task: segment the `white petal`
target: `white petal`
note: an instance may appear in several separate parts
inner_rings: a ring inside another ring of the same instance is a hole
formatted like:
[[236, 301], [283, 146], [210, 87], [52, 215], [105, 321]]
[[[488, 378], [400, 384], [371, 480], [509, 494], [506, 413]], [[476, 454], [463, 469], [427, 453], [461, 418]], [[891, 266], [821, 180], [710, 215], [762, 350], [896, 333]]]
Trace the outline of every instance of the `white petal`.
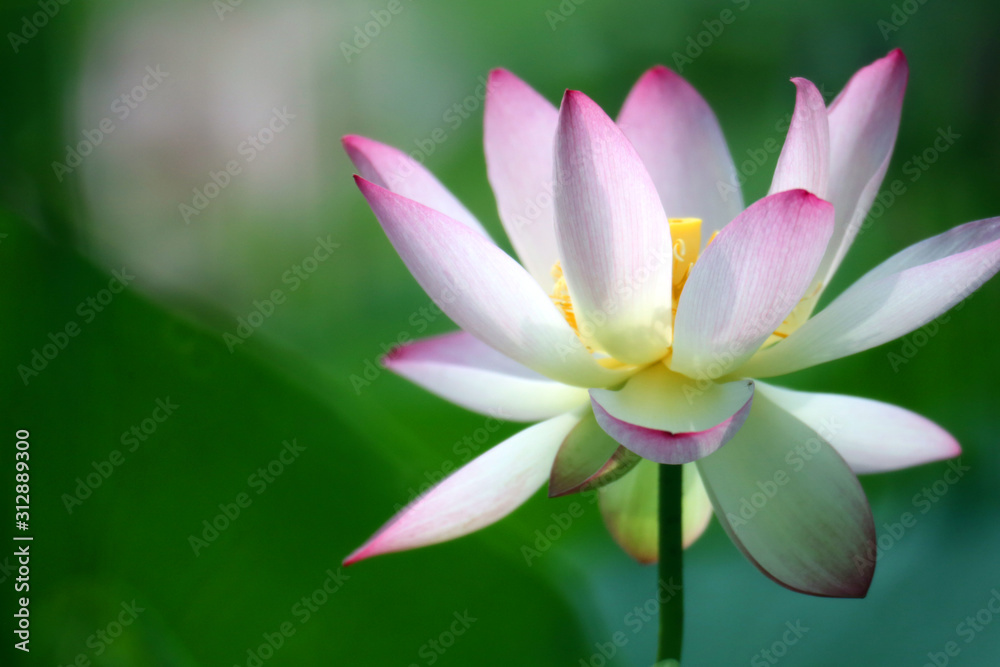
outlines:
[[774, 403], [822, 435], [842, 456], [856, 474], [887, 472], [958, 456], [962, 451], [956, 440], [946, 431], [928, 419], [902, 408], [870, 399], [842, 395], [801, 392], [766, 384], [758, 381], [756, 387]]
[[702, 248], [706, 245], [713, 232], [720, 230], [743, 210], [743, 201], [735, 167], [718, 122], [710, 107], [697, 91], [679, 75], [661, 65], [646, 72], [633, 87], [618, 117], [618, 124], [634, 146], [654, 182], [664, 209], [669, 217], [692, 217], [702, 219]]
[[780, 375], [859, 352], [900, 337], [928, 323], [967, 297], [1000, 269], [1000, 217], [965, 224], [907, 248], [866, 274], [822, 311], [809, 320], [787, 338], [760, 352], [740, 370], [757, 378]]
[[556, 453], [564, 438], [579, 420], [579, 415], [566, 414], [532, 426], [494, 447], [455, 472], [398, 513], [371, 538], [344, 561], [348, 565], [373, 556], [434, 544], [460, 537], [489, 525], [508, 515], [534, 494], [547, 478]]
[[589, 403], [588, 390], [555, 382], [508, 358], [466, 332], [456, 332], [414, 342], [395, 349], [384, 359], [387, 368], [438, 395], [469, 410], [492, 416], [501, 421], [536, 421], [556, 416]]
[[794, 189], [804, 189], [821, 198], [826, 198], [829, 177], [830, 143], [826, 106], [821, 94], [814, 84], [803, 78], [793, 78], [797, 91], [795, 108], [784, 145], [777, 163], [769, 194]]
[[896, 140], [909, 67], [901, 50], [896, 49], [883, 58], [859, 70], [828, 109], [831, 157], [830, 164], [829, 199], [836, 208], [836, 227], [829, 247], [818, 272], [817, 279], [823, 288], [828, 285], [861, 226], [884, 178]]
[[583, 387], [608, 386], [625, 379], [631, 371], [606, 369], [591, 356], [546, 294], [520, 265], [480, 234], [434, 210], [356, 177], [358, 185], [403, 261], [426, 292], [455, 323], [501, 353], [554, 380]]
[[582, 93], [568, 90], [561, 106], [556, 152], [556, 223], [563, 268], [582, 338], [624, 363], [643, 364], [663, 357], [670, 343], [673, 256], [668, 222], [655, 189], [632, 145], [601, 109]]
[[720, 423], [703, 431], [674, 433], [669, 431], [649, 429], [615, 418], [596, 401], [592, 401], [595, 418], [605, 432], [625, 448], [637, 455], [658, 463], [676, 465], [690, 463], [711, 454], [731, 439], [743, 425], [749, 412], [751, 402], [749, 401], [738, 411]]
[[831, 205], [802, 190], [792, 190], [768, 196], [752, 205], [721, 232], [704, 251], [692, 269], [678, 304], [671, 369], [697, 379], [712, 379], [734, 372], [769, 338], [799, 301], [812, 281], [832, 230], [834, 213]]
[[484, 142], [488, 176], [496, 197], [500, 218], [515, 250], [526, 268], [547, 291], [552, 287], [551, 269], [559, 257], [555, 231], [553, 161], [558, 112], [554, 106], [524, 82], [506, 70], [499, 69], [491, 72], [487, 89], [484, 117]]
[[403, 151], [365, 137], [349, 135], [341, 139], [345, 150], [361, 176], [371, 182], [440, 212], [489, 238], [488, 234], [472, 213], [423, 166]]
[[604, 430], [619, 443], [642, 457], [664, 464], [682, 464], [691, 462], [709, 454], [725, 444], [741, 427], [749, 411], [754, 389], [752, 381], [742, 380], [721, 384], [706, 381], [698, 382], [670, 371], [662, 364], [656, 364], [634, 375], [620, 390], [591, 390], [594, 417]]
[[716, 515], [736, 545], [763, 573], [790, 589], [814, 595], [838, 597], [864, 597], [874, 572], [875, 529], [872, 514], [861, 485], [840, 456], [814, 431], [760, 395], [755, 398], [750, 418], [732, 441], [712, 455], [699, 460], [696, 464], [715, 508]]
[[703, 431], [717, 425], [740, 410], [753, 396], [753, 382], [744, 380], [722, 383], [697, 381], [671, 371], [662, 364], [654, 364], [633, 376], [619, 389], [594, 389], [589, 393], [601, 406], [616, 418], [642, 427], [676, 433]]

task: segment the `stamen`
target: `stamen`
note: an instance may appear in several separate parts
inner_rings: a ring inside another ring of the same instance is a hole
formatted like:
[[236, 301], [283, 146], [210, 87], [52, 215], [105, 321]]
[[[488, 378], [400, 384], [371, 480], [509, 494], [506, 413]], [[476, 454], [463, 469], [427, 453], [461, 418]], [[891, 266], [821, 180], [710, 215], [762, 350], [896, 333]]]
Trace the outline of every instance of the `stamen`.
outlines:
[[688, 278], [692, 267], [697, 260], [700, 253], [702, 220], [695, 218], [673, 218], [668, 219], [673, 247], [673, 301], [672, 306], [675, 316], [680, 296]]
[[[673, 262], [672, 269], [672, 307], [675, 317], [680, 295], [700, 254], [701, 246], [701, 230], [702, 220], [697, 218], [669, 218], [672, 247]], [[557, 261], [553, 266], [550, 273], [554, 283], [549, 297], [567, 322], [580, 337], [579, 327], [561, 262]], [[598, 363], [608, 368], [618, 368], [626, 365], [592, 347], [592, 343], [586, 344], [587, 349], [596, 355]], [[708, 241], [710, 244], [718, 232], [715, 232]], [[668, 350], [666, 358], [668, 361], [672, 350]]]
[[554, 281], [554, 286], [552, 291], [550, 297], [569, 325], [579, 334], [578, 328], [572, 302], [570, 298], [568, 287], [560, 262], [558, 260], [553, 266], [551, 270], [551, 275]]
[[675, 288], [686, 280], [690, 267], [697, 259], [700, 251], [701, 237], [701, 220], [696, 218], [674, 218], [668, 220], [673, 247], [673, 283]]

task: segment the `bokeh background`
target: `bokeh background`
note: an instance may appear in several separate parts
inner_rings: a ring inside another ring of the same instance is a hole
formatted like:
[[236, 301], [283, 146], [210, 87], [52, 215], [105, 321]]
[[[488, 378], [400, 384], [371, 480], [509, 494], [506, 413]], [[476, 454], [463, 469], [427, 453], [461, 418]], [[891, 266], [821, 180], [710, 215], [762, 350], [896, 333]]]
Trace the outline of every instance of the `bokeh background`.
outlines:
[[[656, 619], [635, 614], [654, 595], [655, 569], [636, 565], [611, 542], [592, 503], [530, 564], [521, 552], [579, 499], [547, 500], [542, 492], [512, 516], [472, 537], [339, 570], [339, 561], [454, 458], [453, 444], [478, 434], [488, 448], [521, 428], [511, 423], [482, 435], [489, 423], [380, 370], [377, 359], [395, 340], [449, 331], [385, 239], [353, 184], [339, 138], [353, 132], [425, 154], [425, 162], [499, 238], [503, 238], [482, 157], [481, 78], [494, 66], [508, 67], [556, 103], [565, 87], [583, 89], [614, 115], [634, 80], [653, 63], [679, 68], [714, 107], [738, 165], [773, 137], [794, 103], [793, 75], [811, 78], [831, 99], [855, 70], [899, 45], [912, 68], [897, 147], [885, 184], [901, 178], [906, 188], [859, 236], [828, 296], [901, 248], [960, 223], [998, 214], [1000, 16], [993, 0], [811, 3], [752, 0], [675, 3], [565, 0], [470, 3], [411, 0], [356, 2], [226, 0], [107, 2], [5, 0], [0, 11], [3, 102], [0, 108], [0, 281], [4, 498], [13, 503], [14, 431], [31, 432], [31, 654], [14, 652], [13, 665], [202, 665], [648, 665], [655, 651]], [[873, 588], [865, 601], [816, 600], [778, 588], [741, 557], [715, 522], [687, 555], [686, 665], [923, 665], [952, 641], [961, 649], [951, 664], [995, 665], [1000, 654], [1000, 619], [981, 611], [1000, 587], [998, 395], [1000, 284], [994, 280], [932, 331], [784, 378], [787, 386], [864, 395], [905, 406], [940, 422], [964, 443], [963, 477], [947, 485], [945, 463], [864, 479], [883, 544]], [[72, 322], [80, 328], [36, 376], [18, 370]], [[279, 288], [285, 298], [246, 339], [233, 344], [238, 324]], [[744, 182], [747, 202], [765, 194], [777, 155], [771, 154]], [[289, 275], [323, 239], [337, 248], [296, 283]], [[209, 200], [195, 199], [232, 160], [240, 169]], [[277, 112], [286, 119], [266, 147], [247, 147]], [[115, 270], [135, 277], [121, 294], [104, 293]], [[779, 646], [788, 622], [809, 629], [794, 645]], [[0, 555], [4, 603], [10, 604], [14, 576]], [[939, 130], [960, 136], [944, 152], [932, 150]], [[915, 173], [905, 164], [930, 148], [933, 163]], [[218, 515], [241, 495], [250, 500], [231, 521]], [[609, 660], [602, 655], [618, 630], [629, 639]], [[278, 466], [286, 440], [303, 449]], [[969, 634], [958, 624], [979, 613], [979, 629]], [[893, 527], [907, 511], [917, 520], [903, 531]], [[160, 423], [158, 400], [178, 406]], [[194, 216], [180, 205], [208, 204]]]

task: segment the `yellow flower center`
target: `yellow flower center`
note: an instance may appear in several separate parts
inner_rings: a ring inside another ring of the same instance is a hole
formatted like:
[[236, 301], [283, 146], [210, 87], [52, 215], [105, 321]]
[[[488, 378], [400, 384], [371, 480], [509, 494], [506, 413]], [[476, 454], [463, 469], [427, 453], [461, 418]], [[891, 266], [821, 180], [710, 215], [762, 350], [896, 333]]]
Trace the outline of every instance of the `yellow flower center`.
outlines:
[[[672, 272], [673, 280], [672, 309], [675, 317], [681, 292], [690, 274], [691, 268], [697, 260], [701, 249], [701, 218], [673, 218], [668, 220], [671, 234], [673, 261]], [[578, 323], [561, 263], [557, 261], [550, 270], [554, 283], [550, 297], [567, 322], [579, 336]], [[719, 232], [715, 232], [709, 240], [710, 244]]]
[[[675, 319], [681, 293], [699, 256], [701, 248], [701, 230], [702, 220], [697, 218], [669, 218], [673, 259], [672, 274], [672, 310]], [[558, 261], [552, 266], [551, 273], [554, 283], [550, 298], [563, 316], [566, 322], [580, 335], [577, 320], [566, 279], [560, 262]], [[811, 313], [811, 300], [821, 289], [823, 285], [818, 285], [811, 293], [806, 295], [762, 346], [767, 347], [784, 338], [800, 326]], [[611, 358], [603, 358], [598, 360], [609, 367], [623, 364]], [[713, 242], [719, 232], [714, 231], [705, 246]], [[668, 350], [666, 360], [670, 357], [671, 350]]]
[[[672, 218], [668, 219], [673, 247], [673, 271], [672, 275], [673, 289], [673, 301], [672, 305], [674, 316], [676, 316], [677, 305], [682, 291], [690, 274], [691, 269], [697, 260], [701, 250], [701, 219], [695, 218]], [[709, 242], [715, 237], [714, 233]]]
[[556, 261], [551, 270], [551, 275], [554, 281], [554, 286], [552, 291], [550, 297], [569, 325], [579, 334], [578, 328], [572, 302], [570, 297], [567, 283], [561, 266], [561, 262]]
[[[681, 294], [701, 251], [701, 218], [667, 218], [670, 225], [670, 238], [673, 244], [673, 285], [672, 306], [674, 320], [677, 316], [677, 305], [680, 301]], [[807, 320], [812, 313], [816, 295], [822, 290], [823, 286], [819, 283], [810, 293], [805, 295], [761, 347], [768, 347], [787, 337]], [[561, 263], [557, 261], [552, 267], [552, 279], [554, 283], [549, 297], [567, 322], [580, 337], [580, 332], [566, 280]], [[626, 365], [610, 357], [602, 357], [597, 360], [603, 365], [612, 368]], [[709, 238], [706, 247], [718, 236], [719, 232], [715, 230]], [[668, 363], [673, 350], [669, 348], [663, 362]], [[591, 347], [586, 346], [592, 352], [596, 351]]]

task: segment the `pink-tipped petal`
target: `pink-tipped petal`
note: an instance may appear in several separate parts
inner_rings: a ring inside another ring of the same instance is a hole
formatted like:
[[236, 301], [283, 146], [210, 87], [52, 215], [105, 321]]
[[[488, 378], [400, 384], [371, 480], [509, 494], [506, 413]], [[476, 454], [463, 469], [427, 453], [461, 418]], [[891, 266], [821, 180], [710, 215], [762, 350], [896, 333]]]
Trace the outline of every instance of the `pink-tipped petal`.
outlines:
[[662, 362], [648, 367], [633, 376], [621, 388], [591, 390], [591, 397], [616, 418], [650, 429], [677, 432], [693, 432], [706, 430], [721, 423], [735, 414], [750, 400], [753, 394], [752, 382], [745, 380], [722, 383], [695, 380], [671, 371]]
[[738, 411], [718, 424], [703, 431], [689, 432], [673, 432], [648, 428], [618, 419], [613, 416], [592, 397], [592, 405], [596, 419], [603, 429], [613, 438], [627, 448], [644, 458], [663, 464], [680, 464], [693, 462], [713, 453], [734, 437], [746, 420], [752, 401], [752, 397]]
[[617, 442], [643, 457], [663, 463], [685, 463], [710, 453], [725, 443], [738, 429], [744, 420], [754, 393], [753, 381], [744, 380], [722, 383], [694, 380], [671, 371], [662, 364], [656, 364], [634, 375], [618, 390], [596, 389], [590, 391], [596, 420]]
[[774, 403], [822, 435], [838, 452], [857, 475], [892, 471], [959, 456], [962, 451], [957, 441], [945, 430], [930, 420], [902, 408], [874, 400], [842, 395], [801, 392], [757, 382], [757, 389]]
[[[830, 163], [829, 199], [836, 208], [836, 227], [828, 249], [817, 274], [817, 281], [822, 289], [829, 284], [864, 220], [886, 173], [897, 135], [908, 74], [908, 64], [901, 50], [896, 49], [883, 58], [859, 70], [829, 107]], [[812, 297], [814, 304], [819, 295]]]
[[743, 201], [735, 167], [718, 122], [710, 107], [694, 88], [679, 75], [661, 65], [646, 72], [635, 85], [626, 100], [618, 118], [618, 124], [635, 147], [654, 182], [667, 215], [671, 217], [694, 217], [702, 219], [702, 248], [706, 245], [712, 233], [721, 229], [743, 211]]
[[909, 247], [866, 274], [822, 311], [809, 320], [787, 338], [760, 352], [744, 366], [743, 372], [758, 377], [781, 375], [862, 351], [900, 337], [930, 322], [970, 295], [1000, 269], [1000, 217], [968, 223]]
[[644, 364], [663, 357], [670, 343], [672, 276], [673, 258], [669, 226], [653, 184], [632, 144], [598, 105], [578, 91], [567, 91], [560, 112], [556, 149], [556, 228], [563, 268], [580, 333], [587, 343], [628, 364]]
[[821, 198], [827, 197], [830, 161], [830, 140], [826, 106], [823, 97], [814, 84], [804, 78], [792, 78], [797, 90], [795, 108], [783, 148], [778, 160], [769, 193], [773, 193], [796, 189], [804, 189]]
[[482, 235], [432, 209], [357, 177], [356, 181], [397, 252], [423, 289], [456, 324], [506, 356], [558, 382], [585, 387], [608, 386], [624, 379], [632, 371], [604, 369], [589, 353], [546, 294], [520, 265]]
[[448, 477], [402, 510], [362, 546], [345, 559], [344, 564], [348, 565], [377, 555], [406, 550], [442, 542], [463, 536], [493, 523], [508, 515], [534, 494], [547, 478], [555, 455], [564, 438], [579, 420], [579, 415], [565, 414], [532, 426], [494, 447]]
[[384, 358], [384, 364], [389, 370], [450, 401], [475, 412], [489, 415], [502, 422], [506, 420], [532, 422], [556, 416], [589, 403], [587, 390], [553, 381], [510, 359], [466, 332], [454, 332], [414, 342], [397, 348]]
[[484, 110], [484, 143], [488, 177], [495, 194], [500, 218], [515, 250], [525, 267], [547, 291], [552, 287], [551, 269], [559, 257], [555, 230], [553, 160], [558, 113], [554, 106], [523, 81], [508, 71], [499, 69], [490, 72]]
[[726, 227], [704, 251], [692, 270], [680, 298], [676, 315], [671, 369], [694, 378], [713, 379], [736, 371], [780, 325], [804, 295], [812, 280], [833, 228], [834, 211], [830, 204], [801, 189], [771, 195], [755, 203]]
[[735, 439], [714, 454], [696, 463], [721, 524], [741, 551], [766, 575], [787, 588], [812, 595], [850, 598], [865, 597], [875, 569], [875, 530], [871, 510], [859, 481], [841, 457], [816, 432], [769, 401], [765, 396], [757, 395], [750, 417]]
[[[624, 551], [641, 563], [655, 563], [658, 559], [658, 464], [643, 459], [634, 469], [623, 477], [599, 489], [599, 503], [603, 519], [609, 531]], [[682, 533], [683, 547], [687, 548], [697, 540], [709, 524], [713, 511], [701, 479], [694, 464], [685, 464], [682, 473]]]
[[404, 152], [382, 143], [357, 135], [346, 135], [342, 140], [344, 148], [360, 176], [373, 183], [438, 211], [489, 238], [488, 234], [479, 222], [438, 179], [419, 163]]
[[549, 480], [549, 497], [557, 497], [601, 487], [618, 479], [633, 468], [640, 460], [639, 456], [621, 446], [599, 426], [593, 414], [589, 412], [565, 439], [555, 458]]

